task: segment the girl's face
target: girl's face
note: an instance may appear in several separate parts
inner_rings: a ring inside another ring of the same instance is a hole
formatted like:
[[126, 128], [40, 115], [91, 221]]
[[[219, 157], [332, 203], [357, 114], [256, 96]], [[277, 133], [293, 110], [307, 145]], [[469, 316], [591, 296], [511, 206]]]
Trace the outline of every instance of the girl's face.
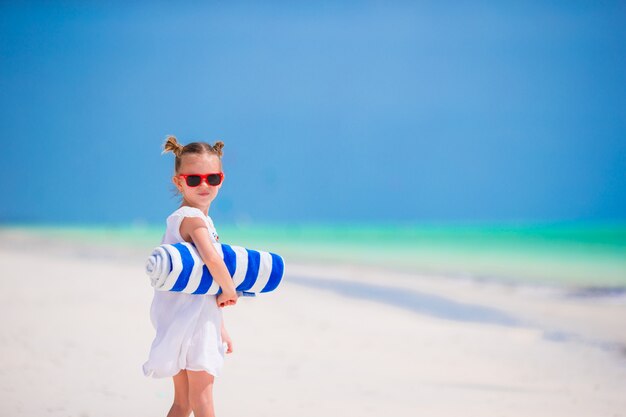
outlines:
[[[203, 180], [200, 185], [193, 187], [188, 186], [183, 177], [174, 176], [172, 179], [177, 188], [181, 193], [186, 204], [196, 207], [208, 208], [217, 195], [220, 188], [223, 182], [216, 186], [212, 186]], [[181, 163], [179, 174], [205, 174], [222, 172], [221, 162], [218, 156], [211, 154], [188, 154], [183, 156]]]

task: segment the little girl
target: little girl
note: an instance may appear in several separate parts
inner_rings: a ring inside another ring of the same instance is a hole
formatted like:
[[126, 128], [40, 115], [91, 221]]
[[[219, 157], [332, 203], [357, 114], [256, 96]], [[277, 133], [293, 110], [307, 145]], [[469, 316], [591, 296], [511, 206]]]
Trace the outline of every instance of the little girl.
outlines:
[[203, 142], [195, 142], [182, 146], [175, 137], [169, 136], [164, 145], [164, 153], [170, 151], [175, 154], [175, 175], [171, 179], [182, 196], [182, 205], [167, 218], [167, 228], [161, 244], [172, 244], [185, 241], [194, 243], [203, 261], [223, 291], [218, 295], [197, 295], [178, 292], [155, 291], [149, 316], [157, 333], [152, 343], [148, 361], [143, 366], [144, 375], [156, 378], [173, 377], [175, 391], [173, 404], [167, 417], [188, 416], [193, 411], [195, 417], [214, 417], [212, 392], [214, 377], [220, 374], [224, 360], [224, 353], [232, 353], [232, 342], [224, 326], [221, 307], [237, 304], [238, 299], [233, 281], [221, 257], [213, 246], [219, 239], [212, 220], [208, 215], [210, 205], [217, 195], [224, 177], [221, 161], [223, 142], [216, 142], [214, 146]]

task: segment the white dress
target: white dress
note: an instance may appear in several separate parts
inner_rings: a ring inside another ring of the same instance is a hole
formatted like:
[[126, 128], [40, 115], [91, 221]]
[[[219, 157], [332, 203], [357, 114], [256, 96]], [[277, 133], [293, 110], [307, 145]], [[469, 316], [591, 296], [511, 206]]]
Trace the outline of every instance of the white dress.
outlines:
[[[217, 306], [215, 295], [196, 295], [178, 292], [160, 291], [155, 290], [150, 312], [151, 322], [156, 331], [156, 335], [152, 343], [148, 360], [142, 365], [145, 377], [161, 378], [174, 376], [182, 369], [207, 372], [218, 377], [223, 367], [225, 350], [221, 339], [222, 309]], [[207, 216], [199, 209], [183, 205], [167, 218], [167, 228], [161, 244], [172, 244], [184, 241], [180, 234], [180, 225], [184, 217], [202, 217], [207, 225], [211, 241], [218, 242], [218, 236], [211, 218]]]

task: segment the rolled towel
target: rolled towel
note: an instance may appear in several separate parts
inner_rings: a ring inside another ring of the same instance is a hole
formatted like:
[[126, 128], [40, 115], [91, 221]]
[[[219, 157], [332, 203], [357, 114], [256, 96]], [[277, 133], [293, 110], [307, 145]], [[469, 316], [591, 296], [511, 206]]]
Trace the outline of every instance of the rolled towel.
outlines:
[[[150, 278], [151, 284], [156, 290], [165, 291], [182, 292], [192, 294], [208, 294], [215, 295], [221, 293], [221, 289], [202, 260], [193, 243], [182, 242], [174, 244], [164, 244], [155, 248], [146, 262], [146, 272]], [[273, 253], [252, 250], [237, 246], [215, 243], [215, 249], [222, 256], [237, 290], [240, 295], [249, 296], [274, 290], [280, 284], [284, 272], [284, 261], [280, 256]]]

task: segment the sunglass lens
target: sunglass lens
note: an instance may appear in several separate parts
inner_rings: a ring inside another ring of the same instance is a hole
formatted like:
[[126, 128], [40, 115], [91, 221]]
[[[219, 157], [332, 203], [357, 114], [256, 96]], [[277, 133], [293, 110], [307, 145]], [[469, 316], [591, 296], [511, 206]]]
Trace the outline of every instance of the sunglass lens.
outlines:
[[218, 174], [212, 174], [207, 176], [207, 180], [210, 185], [215, 186], [219, 185], [221, 182], [221, 176]]
[[200, 185], [201, 181], [201, 177], [197, 175], [191, 175], [186, 177], [186, 182], [188, 186], [193, 187]]

